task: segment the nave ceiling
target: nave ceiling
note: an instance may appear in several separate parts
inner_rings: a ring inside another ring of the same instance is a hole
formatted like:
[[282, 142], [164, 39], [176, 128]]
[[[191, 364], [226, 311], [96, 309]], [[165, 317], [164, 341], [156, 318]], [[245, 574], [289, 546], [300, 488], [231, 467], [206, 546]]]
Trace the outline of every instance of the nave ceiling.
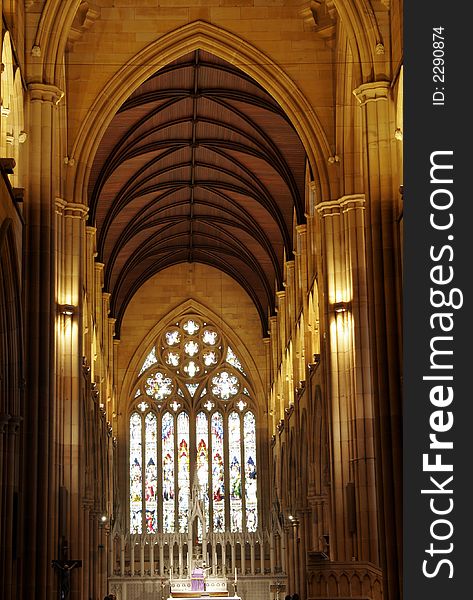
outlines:
[[298, 222], [304, 221], [304, 189], [306, 156], [303, 145], [288, 119], [274, 99], [253, 80], [236, 67], [204, 51], [196, 50], [164, 67], [137, 88], [121, 107], [111, 122], [99, 146], [89, 181], [90, 223], [97, 227], [98, 259], [105, 264], [105, 287], [112, 295], [111, 311], [117, 319], [118, 334], [125, 309], [136, 290], [149, 278], [169, 266], [185, 262], [198, 262], [214, 266], [234, 278], [250, 295], [259, 313], [264, 331], [268, 316], [274, 309], [275, 290], [282, 288], [284, 260], [291, 258], [294, 213]]

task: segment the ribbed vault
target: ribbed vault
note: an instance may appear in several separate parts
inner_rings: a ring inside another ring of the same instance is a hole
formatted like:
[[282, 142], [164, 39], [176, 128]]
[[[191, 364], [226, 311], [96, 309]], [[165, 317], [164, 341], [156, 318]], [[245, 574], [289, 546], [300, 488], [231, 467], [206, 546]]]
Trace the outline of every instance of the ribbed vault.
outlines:
[[266, 330], [268, 312], [274, 309], [274, 292], [282, 286], [284, 250], [289, 257], [292, 247], [292, 230], [294, 212], [299, 223], [304, 219], [304, 183], [306, 156], [302, 143], [279, 105], [255, 82], [236, 67], [206, 52], [197, 50], [166, 66], [145, 82], [127, 99], [111, 122], [100, 144], [92, 170], [89, 185], [90, 222], [97, 226], [98, 259], [105, 263], [105, 288], [112, 293], [111, 310], [117, 321], [117, 334], [126, 307], [133, 294], [147, 279], [168, 266], [183, 262], [201, 262], [218, 268], [230, 275], [245, 288], [255, 304]]

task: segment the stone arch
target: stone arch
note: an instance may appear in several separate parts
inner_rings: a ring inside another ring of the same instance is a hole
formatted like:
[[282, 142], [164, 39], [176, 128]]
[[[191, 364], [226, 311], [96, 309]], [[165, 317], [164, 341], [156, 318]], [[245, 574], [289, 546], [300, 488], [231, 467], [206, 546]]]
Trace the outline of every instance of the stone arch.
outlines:
[[262, 86], [277, 101], [288, 117], [298, 134], [303, 144], [313, 171], [315, 180], [323, 198], [331, 198], [326, 158], [331, 155], [330, 146], [324, 131], [315, 114], [313, 108], [295, 84], [277, 64], [256, 48], [239, 37], [214, 25], [201, 21], [195, 21], [163, 36], [140, 52], [123, 66], [108, 83], [95, 101], [82, 125], [71, 152], [77, 166], [74, 174], [69, 174], [67, 191], [70, 197], [81, 198], [87, 205], [87, 184], [96, 151], [108, 125], [122, 104], [139, 85], [165, 65], [196, 49], [202, 49], [238, 67]]
[[0, 227], [0, 285], [1, 289], [0, 298], [0, 372], [2, 376], [0, 382], [0, 413], [14, 417], [19, 417], [21, 409], [20, 387], [23, 375], [23, 358], [20, 279], [18, 268], [19, 264], [11, 219], [5, 219]]
[[[264, 393], [263, 383], [258, 375], [258, 369], [250, 353], [243, 342], [228, 325], [224, 322], [220, 316], [210, 309], [194, 299], [190, 299], [180, 304], [159, 319], [159, 320], [138, 345], [127, 367], [123, 382], [121, 393], [121, 398], [128, 398], [132, 391], [132, 386], [141, 361], [143, 356], [143, 348], [151, 350], [153, 342], [164, 327], [171, 321], [177, 320], [186, 313], [193, 312], [207, 318], [215, 323], [221, 330], [233, 346], [237, 348], [240, 355], [247, 366], [250, 373], [251, 380], [255, 387], [254, 391], [257, 398], [262, 398]], [[262, 418], [258, 413], [257, 418]], [[261, 410], [263, 406], [258, 406]]]
[[360, 66], [360, 83], [365, 83], [377, 78], [379, 70], [383, 71], [385, 63], [384, 54], [384, 46], [382, 37], [374, 10], [366, 0], [334, 0], [334, 6], [339, 16], [341, 22], [346, 29], [351, 50]]

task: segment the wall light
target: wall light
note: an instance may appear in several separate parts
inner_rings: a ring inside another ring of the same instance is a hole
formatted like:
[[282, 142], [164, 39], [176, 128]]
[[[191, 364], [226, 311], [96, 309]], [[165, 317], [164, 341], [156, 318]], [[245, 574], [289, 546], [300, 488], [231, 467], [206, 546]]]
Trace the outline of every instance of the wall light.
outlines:
[[347, 312], [349, 307], [348, 303], [344, 302], [338, 302], [333, 304], [333, 308], [336, 313], [342, 313]]
[[65, 315], [70, 316], [74, 315], [75, 311], [75, 307], [73, 305], [65, 304], [60, 304], [62, 305], [58, 305], [58, 310], [61, 314]]

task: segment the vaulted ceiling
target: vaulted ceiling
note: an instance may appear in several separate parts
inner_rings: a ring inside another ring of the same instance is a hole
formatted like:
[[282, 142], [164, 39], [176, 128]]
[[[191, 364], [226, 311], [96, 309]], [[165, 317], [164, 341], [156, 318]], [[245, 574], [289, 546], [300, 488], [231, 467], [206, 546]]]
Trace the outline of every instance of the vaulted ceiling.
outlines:
[[305, 151], [295, 131], [277, 103], [254, 81], [237, 68], [205, 52], [198, 50], [159, 70], [130, 96], [115, 116], [101, 142], [92, 170], [89, 188], [90, 223], [97, 226], [98, 260], [105, 263], [105, 287], [111, 294], [111, 312], [117, 319], [117, 335], [128, 301], [145, 281], [164, 268], [181, 262], [199, 262], [213, 266], [230, 275], [247, 290], [260, 315], [264, 331], [267, 327], [268, 311], [273, 312], [275, 291], [282, 286], [284, 251], [291, 257], [294, 210], [300, 223], [304, 218]]

